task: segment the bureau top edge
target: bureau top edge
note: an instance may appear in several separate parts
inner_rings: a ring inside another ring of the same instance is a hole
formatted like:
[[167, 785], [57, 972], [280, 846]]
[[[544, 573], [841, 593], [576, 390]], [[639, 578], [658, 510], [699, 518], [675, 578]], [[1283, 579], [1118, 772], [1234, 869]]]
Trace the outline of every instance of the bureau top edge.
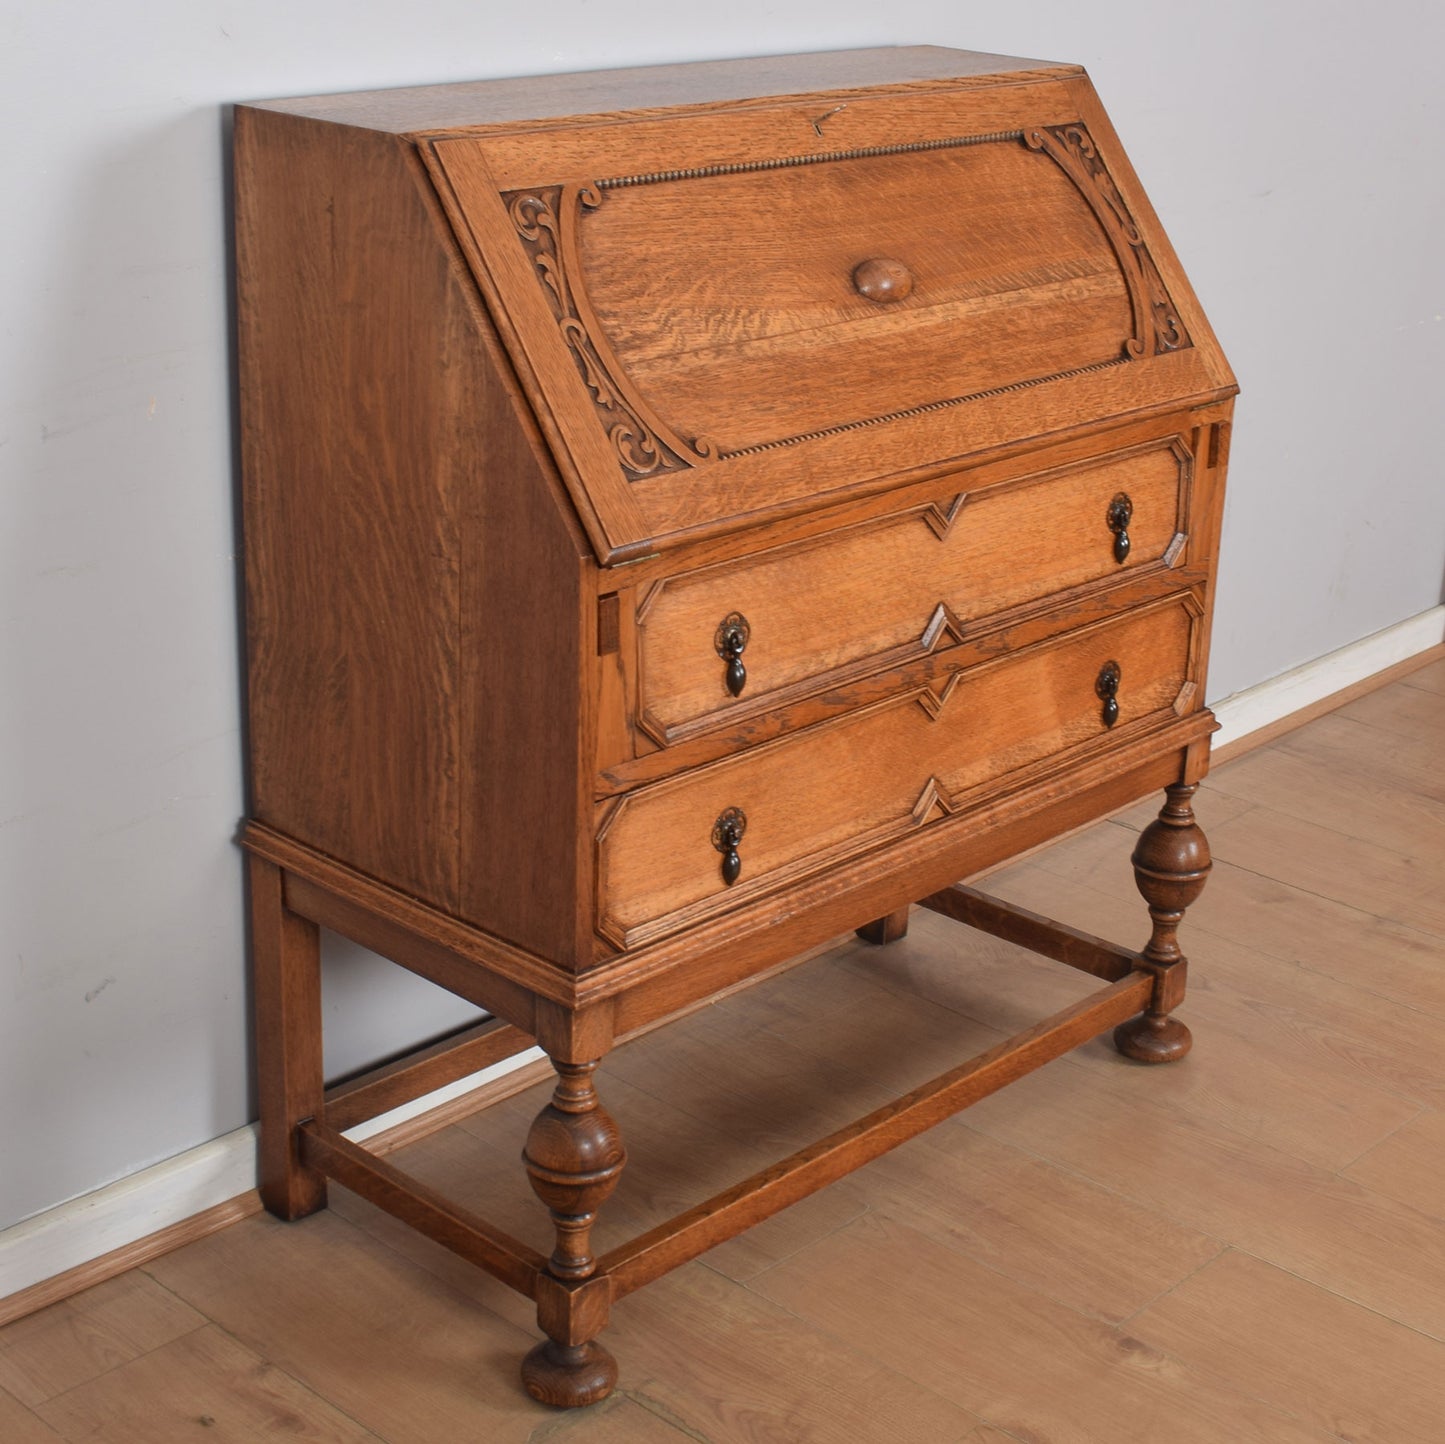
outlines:
[[367, 91], [248, 101], [245, 106], [413, 138], [460, 129], [513, 127], [551, 120], [596, 121], [612, 114], [675, 111], [699, 107], [781, 101], [830, 92], [854, 93], [976, 85], [1083, 74], [1077, 65], [932, 46], [866, 48], [805, 54], [777, 55], [397, 87]]

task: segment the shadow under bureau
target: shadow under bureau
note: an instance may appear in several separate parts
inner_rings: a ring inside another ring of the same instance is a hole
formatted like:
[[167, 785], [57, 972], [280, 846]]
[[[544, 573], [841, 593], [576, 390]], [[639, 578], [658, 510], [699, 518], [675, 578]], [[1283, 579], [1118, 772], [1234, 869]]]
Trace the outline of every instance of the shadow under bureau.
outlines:
[[[585, 1405], [608, 1394], [617, 1368], [597, 1336], [627, 1293], [1108, 1027], [1128, 1057], [1167, 1062], [1188, 1050], [1177, 926], [1210, 866], [1190, 805], [1214, 725], [1202, 695], [1234, 380], [1082, 69], [936, 48], [899, 48], [396, 90], [238, 106], [235, 167], [249, 689], [251, 899], [264, 1202], [285, 1219], [323, 1207], [327, 1177], [340, 1180], [535, 1300], [543, 1339], [522, 1364], [528, 1390], [550, 1404]], [[1089, 998], [599, 1259], [588, 1235], [625, 1162], [624, 1143], [597, 1096], [613, 1043], [853, 927], [880, 946], [902, 935], [916, 903], [1098, 976]], [[556, 1065], [556, 1092], [526, 1138], [523, 1163], [556, 1228], [548, 1257], [425, 1187], [344, 1136], [357, 1123], [537, 1042]], [[958, 881], [1161, 788], [1168, 800], [1133, 855], [1153, 934], [1137, 953], [991, 899]], [[360, 1080], [323, 1086], [318, 928], [332, 928], [485, 1009], [492, 1021]]]

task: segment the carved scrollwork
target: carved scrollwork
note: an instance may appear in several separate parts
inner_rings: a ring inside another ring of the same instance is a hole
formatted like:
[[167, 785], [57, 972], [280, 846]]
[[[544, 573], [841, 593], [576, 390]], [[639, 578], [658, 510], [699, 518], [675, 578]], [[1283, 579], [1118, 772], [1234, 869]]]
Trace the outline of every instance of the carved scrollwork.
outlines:
[[1087, 129], [1081, 123], [1051, 128], [1051, 132], [1081, 164], [1100, 195], [1111, 211], [1121, 232], [1130, 245], [1138, 246], [1143, 244], [1137, 225], [1124, 202], [1112, 177], [1107, 170]]
[[1155, 325], [1156, 343], [1160, 351], [1183, 349], [1191, 344], [1187, 332], [1171, 305], [1167, 300], [1155, 301], [1153, 307]]
[[621, 366], [608, 345], [588, 301], [580, 276], [575, 235], [578, 215], [601, 206], [605, 193], [601, 187], [572, 185], [511, 192], [504, 196], [510, 217], [542, 283], [561, 334], [575, 362], [620, 466], [629, 479], [638, 480], [657, 474], [685, 469], [716, 456], [715, 446], [704, 437], [689, 441], [676, 435], [661, 422], [627, 384]]
[[566, 300], [557, 259], [559, 249], [555, 211], [544, 196], [529, 192], [517, 192], [510, 197], [508, 210], [515, 227], [526, 244], [542, 280], [552, 295], [554, 309], [564, 309]]
[[[562, 336], [582, 378], [619, 466], [630, 481], [685, 470], [706, 462], [731, 459], [939, 411], [1042, 384], [1079, 377], [1140, 358], [1189, 348], [1193, 343], [1127, 205], [1083, 121], [1063, 125], [607, 178], [585, 185], [554, 185], [504, 193], [502, 197], [517, 233], [534, 266]], [[900, 153], [1019, 143], [1048, 156], [1066, 175], [1093, 212], [1113, 249], [1128, 291], [1132, 314], [1131, 330], [1115, 358], [725, 451], [705, 437], [685, 438], [671, 430], [633, 388], [588, 299], [579, 259], [578, 226], [582, 213], [598, 209], [614, 189]]]
[[1080, 122], [1024, 131], [1023, 144], [1050, 157], [1070, 178], [1094, 212], [1114, 250], [1129, 291], [1133, 314], [1133, 334], [1124, 342], [1124, 354], [1133, 359], [1191, 347], [1192, 342], [1133, 218], [1086, 127]]

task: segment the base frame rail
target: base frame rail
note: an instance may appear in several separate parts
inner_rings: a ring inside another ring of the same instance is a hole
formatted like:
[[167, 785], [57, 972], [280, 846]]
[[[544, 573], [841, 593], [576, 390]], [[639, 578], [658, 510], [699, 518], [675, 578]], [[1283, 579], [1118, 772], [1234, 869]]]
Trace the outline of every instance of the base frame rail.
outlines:
[[[292, 1125], [287, 1146], [298, 1177], [338, 1182], [535, 1302], [546, 1338], [523, 1364], [523, 1380], [537, 1399], [566, 1407], [595, 1402], [614, 1387], [616, 1363], [596, 1340], [614, 1302], [898, 1146], [1040, 1066], [1105, 1032], [1125, 1027], [1158, 1003], [1161, 967], [1174, 961], [1119, 946], [958, 883], [921, 899], [917, 905], [1099, 978], [1106, 983], [1069, 1006], [594, 1259], [586, 1250], [586, 1236], [597, 1205], [609, 1192], [626, 1158], [615, 1129], [591, 1090], [592, 1063], [552, 1061], [559, 1074], [557, 1094], [534, 1127], [524, 1160], [558, 1230], [558, 1250], [550, 1257], [456, 1204], [375, 1152], [348, 1138], [346, 1132], [407, 1098], [534, 1045], [532, 1035], [499, 1019], [484, 1023], [324, 1091], [315, 1112]], [[907, 935], [906, 908], [859, 934], [882, 945]], [[559, 1127], [570, 1141], [554, 1164], [532, 1155], [559, 1147]]]

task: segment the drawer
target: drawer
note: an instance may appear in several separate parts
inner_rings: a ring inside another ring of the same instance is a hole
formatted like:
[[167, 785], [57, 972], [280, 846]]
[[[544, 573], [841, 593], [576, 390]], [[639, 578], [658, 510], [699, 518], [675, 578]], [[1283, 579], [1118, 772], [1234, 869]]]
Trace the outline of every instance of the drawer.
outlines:
[[637, 718], [642, 732], [666, 746], [872, 672], [898, 667], [1041, 601], [1171, 563], [1181, 552], [1188, 523], [1192, 460], [1183, 437], [1172, 435], [1075, 465], [988, 488], [977, 495], [946, 493], [935, 503], [811, 541], [665, 579], [648, 589], [637, 608]]
[[[619, 947], [634, 946], [833, 863], [964, 811], [985, 794], [1070, 762], [1073, 757], [1189, 711], [1195, 704], [1201, 608], [1185, 593], [952, 676], [903, 696], [626, 795], [605, 812], [598, 839], [598, 921], [601, 934]], [[729, 816], [741, 823], [736, 882], [723, 882]], [[1117, 675], [1113, 722], [1105, 718], [1106, 670]]]

